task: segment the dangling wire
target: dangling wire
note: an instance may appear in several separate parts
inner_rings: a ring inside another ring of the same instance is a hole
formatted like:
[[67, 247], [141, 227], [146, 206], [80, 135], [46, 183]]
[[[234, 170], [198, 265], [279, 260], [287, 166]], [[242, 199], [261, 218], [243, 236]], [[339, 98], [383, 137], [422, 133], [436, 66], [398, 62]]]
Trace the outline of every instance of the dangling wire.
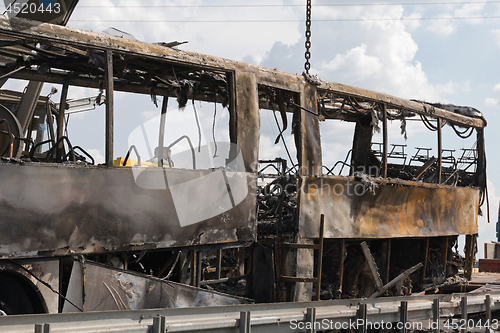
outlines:
[[198, 152], [202, 151], [201, 150], [201, 129], [198, 117], [197, 110], [196, 110], [194, 97], [193, 96], [192, 102], [194, 113], [198, 130], [199, 139]]
[[[293, 160], [289, 151], [285, 140], [283, 136], [284, 135], [280, 135], [285, 149], [289, 159], [292, 164], [293, 164]], [[278, 120], [276, 115], [275, 110], [273, 110], [273, 114], [276, 122], [277, 128], [278, 126], [278, 131], [281, 132], [281, 128], [280, 128]]]
[[216, 87], [215, 90], [215, 101], [214, 106], [215, 104], [214, 110], [213, 123], [212, 130], [214, 145], [214, 153], [213, 158], [217, 157], [217, 144], [215, 134], [216, 115], [217, 113], [217, 99], [216, 101], [217, 96]]
[[473, 131], [474, 128], [472, 127], [466, 128], [465, 130], [461, 131], [457, 129], [455, 125], [451, 124], [451, 126], [455, 132], [460, 138], [465, 139], [469, 138], [472, 135]]
[[[275, 100], [274, 91], [268, 93], [271, 94], [272, 94], [272, 101], [270, 98], [270, 103], [272, 107], [272, 110], [273, 114], [279, 133], [281, 133], [282, 133], [281, 128], [279, 124], [278, 119], [276, 115], [276, 111], [274, 105]], [[282, 134], [279, 134], [277, 138], [281, 137], [285, 150], [290, 161], [291, 164], [294, 165], [294, 164], [293, 160], [287, 146], [284, 136]], [[268, 97], [269, 98], [269, 94]]]
[[432, 124], [426, 116], [422, 114], [419, 114], [424, 124], [429, 130], [433, 131], [437, 131], [438, 129], [438, 127]]
[[68, 134], [68, 126], [70, 114], [66, 114], [65, 121], [65, 136], [68, 137], [69, 137]]

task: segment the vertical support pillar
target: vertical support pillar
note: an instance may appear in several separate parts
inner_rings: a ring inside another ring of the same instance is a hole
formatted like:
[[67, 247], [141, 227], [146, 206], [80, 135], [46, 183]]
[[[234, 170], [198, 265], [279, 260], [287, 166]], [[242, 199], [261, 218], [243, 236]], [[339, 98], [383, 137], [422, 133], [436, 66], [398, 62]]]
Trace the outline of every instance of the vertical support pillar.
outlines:
[[194, 269], [192, 265], [193, 261], [192, 257], [193, 255], [193, 251], [189, 250], [183, 250], [181, 253], [181, 280], [180, 282], [184, 284], [191, 285], [193, 284], [192, 273]]
[[280, 161], [282, 169], [281, 170], [280, 179], [281, 191], [279, 200], [278, 211], [278, 217], [276, 225], [276, 242], [275, 247], [276, 259], [276, 270], [278, 278], [278, 288], [276, 296], [278, 300], [283, 301], [283, 291], [281, 281], [281, 276], [285, 275], [284, 271], [283, 262], [282, 229], [282, 220], [283, 204], [285, 200], [286, 194], [285, 190], [287, 181], [286, 177], [287, 161], [284, 159], [277, 159], [277, 161]]
[[[485, 152], [484, 133], [484, 129], [480, 129], [476, 129], [477, 141], [477, 153], [476, 166], [474, 178], [474, 185], [478, 187], [483, 191], [485, 190], [487, 180], [486, 179], [486, 161]], [[488, 199], [487, 195], [485, 199]]]
[[315, 324], [314, 326], [316, 319], [316, 309], [314, 308], [307, 308], [306, 319], [306, 323], [310, 323], [309, 326], [306, 324], [306, 332], [309, 333], [316, 333]]
[[317, 266], [317, 277], [316, 296], [316, 300], [320, 301], [321, 286], [322, 264], [323, 251], [324, 235], [324, 214], [321, 214], [320, 226], [319, 245], [318, 257]]
[[[319, 129], [319, 125], [317, 105], [317, 90], [315, 86], [306, 84], [301, 86], [300, 97], [300, 104], [301, 108], [296, 109], [296, 113], [294, 118], [298, 125], [294, 128], [300, 174], [299, 184], [302, 184], [305, 176], [317, 176], [322, 174], [322, 162]], [[296, 277], [312, 278], [314, 274], [314, 249], [309, 249], [300, 248], [296, 250], [297, 255], [294, 262], [296, 269]], [[293, 301], [311, 301], [313, 294], [313, 287], [312, 283], [297, 282], [294, 286], [294, 292]], [[305, 228], [299, 225], [298, 243], [307, 244], [312, 244], [302, 233]], [[299, 198], [300, 201], [304, 193], [300, 193]], [[320, 221], [314, 221], [316, 225]], [[298, 216], [300, 216], [300, 206]]]
[[432, 307], [433, 315], [433, 330], [432, 328], [433, 333], [439, 333], [440, 331], [440, 327], [439, 329], [440, 323], [439, 324], [440, 316], [440, 307], [439, 303], [440, 301], [439, 299], [435, 299], [434, 298]]
[[447, 266], [447, 261], [449, 245], [449, 236], [445, 236], [445, 242], [444, 247], [445, 245], [443, 256], [443, 266], [445, 274], [446, 274]]
[[114, 140], [113, 136], [114, 128], [114, 100], [113, 96], [114, 92], [113, 67], [112, 50], [106, 50], [105, 53], [106, 61], [105, 76], [106, 98], [106, 132], [105, 147], [106, 151], [105, 153], [106, 163], [107, 167], [113, 167], [113, 146]]
[[43, 333], [43, 324], [35, 324], [34, 331], [34, 333]]
[[222, 250], [220, 249], [217, 250], [217, 255], [216, 270], [217, 280], [220, 280], [221, 278], [221, 264]]
[[195, 285], [196, 287], [200, 287], [201, 277], [201, 266], [202, 252], [200, 251], [196, 251], [195, 262], [196, 271], [195, 276]]
[[466, 278], [470, 280], [471, 279], [474, 261], [475, 255], [476, 239], [476, 235], [466, 235], [465, 255], [464, 274]]
[[460, 331], [461, 333], [465, 333], [467, 332], [468, 318], [467, 313], [468, 309], [467, 302], [467, 296], [463, 296], [462, 298], [461, 296], [461, 323], [464, 323], [463, 328], [462, 327]]
[[165, 316], [157, 316], [153, 317], [153, 322], [152, 333], [162, 333], [166, 332], [166, 320]]
[[426, 273], [427, 269], [428, 262], [429, 248], [429, 237], [427, 237], [425, 243], [425, 249], [424, 260], [424, 264], [422, 273], [422, 277], [421, 282], [424, 283]]
[[340, 261], [340, 266], [339, 281], [339, 285], [338, 298], [340, 299], [342, 295], [343, 287], [343, 281], [345, 257], [345, 239], [342, 239], [341, 242]]
[[54, 132], [53, 115], [50, 106], [46, 112], [46, 119], [48, 126], [48, 133], [47, 137], [55, 141], [57, 139], [55, 131]]
[[240, 313], [239, 328], [239, 332], [242, 333], [250, 333], [251, 331], [251, 312], [249, 311], [241, 311]]
[[[236, 71], [235, 76], [229, 75], [229, 88], [231, 92], [230, 101], [230, 137], [231, 143], [237, 144], [244, 161], [246, 171], [256, 173], [258, 164], [259, 131], [260, 121], [259, 104], [258, 87], [257, 80], [255, 75], [247, 72]], [[236, 157], [237, 153], [232, 145], [230, 155], [230, 159]], [[233, 104], [232, 100], [233, 96], [237, 97]]]
[[18, 119], [20, 124], [23, 131], [22, 135], [25, 135], [33, 118], [36, 106], [44, 83], [36, 81], [30, 81], [27, 86], [20, 102], [16, 116]]
[[386, 258], [386, 269], [384, 285], [388, 283], [390, 280], [390, 266], [391, 252], [391, 248], [392, 244], [391, 239], [388, 239], [388, 244]]
[[485, 300], [486, 318], [485, 318], [487, 323], [485, 332], [488, 333], [490, 333], [491, 330], [490, 329], [492, 317], [491, 305], [491, 296], [488, 294], [487, 293]]
[[164, 136], [165, 130], [166, 116], [168, 104], [168, 96], [164, 96], [163, 98], [162, 105], [160, 123], [159, 133], [158, 152], [158, 167], [163, 167], [164, 151]]
[[246, 249], [243, 247], [241, 247], [237, 249], [238, 263], [238, 273], [241, 277], [241, 275], [245, 275], [245, 269], [246, 271], [245, 265]]
[[37, 333], [50, 333], [50, 324], [35, 324], [35, 327], [34, 332]]
[[383, 168], [381, 177], [386, 178], [387, 178], [387, 174], [388, 152], [388, 135], [387, 112], [386, 103], [382, 104], [383, 122], [383, 149], [382, 170]]
[[437, 123], [438, 143], [438, 171], [437, 169], [438, 175], [438, 184], [441, 184], [442, 178], [442, 127], [442, 120], [441, 118], [437, 118]]
[[367, 331], [367, 304], [359, 304], [358, 309], [358, 321], [359, 319], [362, 323], [362, 325], [360, 328], [358, 325], [358, 332], [361, 333], [366, 333]]
[[406, 323], [408, 322], [408, 301], [401, 301], [400, 306], [400, 322], [402, 323], [402, 327], [400, 330], [401, 333], [407, 333]]
[[50, 324], [35, 324], [35, 333], [50, 333]]
[[[64, 120], [65, 112], [67, 104], [67, 96], [69, 87], [68, 83], [64, 83], [62, 88], [57, 122], [57, 138], [56, 142], [60, 141], [63, 134]], [[56, 157], [57, 161], [60, 161], [64, 152], [64, 145], [61, 141], [57, 148], [56, 153]]]

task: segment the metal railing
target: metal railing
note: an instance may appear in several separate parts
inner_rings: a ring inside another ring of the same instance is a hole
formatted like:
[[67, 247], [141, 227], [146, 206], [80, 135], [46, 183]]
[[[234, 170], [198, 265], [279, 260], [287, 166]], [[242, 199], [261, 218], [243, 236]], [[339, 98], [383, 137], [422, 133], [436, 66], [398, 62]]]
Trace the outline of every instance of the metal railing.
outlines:
[[[134, 333], [187, 332], [193, 331], [206, 332], [288, 332], [305, 331], [298, 329], [308, 323], [313, 323], [305, 332], [314, 332], [332, 328], [345, 327], [352, 328], [358, 332], [366, 332], [370, 325], [381, 322], [399, 324], [421, 322], [426, 329], [428, 324], [437, 322], [441, 319], [459, 315], [467, 323], [467, 314], [484, 312], [491, 322], [491, 312], [500, 309], [500, 292], [456, 294], [421, 296], [392, 297], [373, 299], [357, 299], [288, 303], [252, 304], [228, 306], [142, 310], [32, 315], [0, 316], [0, 330], [5, 333], [17, 332], [54, 333], [62, 332], [69, 333], [76, 332], [81, 333], [122, 332]], [[439, 327], [433, 327], [434, 333], [444, 327]]]

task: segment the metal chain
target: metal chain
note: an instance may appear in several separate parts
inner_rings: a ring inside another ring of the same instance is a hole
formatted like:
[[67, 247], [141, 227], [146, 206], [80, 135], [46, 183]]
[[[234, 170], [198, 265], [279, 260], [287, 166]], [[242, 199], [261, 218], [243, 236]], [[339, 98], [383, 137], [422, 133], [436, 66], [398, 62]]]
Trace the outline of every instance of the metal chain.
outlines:
[[309, 74], [309, 70], [311, 66], [309, 60], [311, 57], [310, 49], [311, 45], [310, 36], [311, 38], [311, 0], [307, 0], [306, 11], [306, 27], [305, 38], [306, 36], [305, 46], [306, 50], [305, 55], [306, 62], [305, 60], [305, 70], [307, 74]]

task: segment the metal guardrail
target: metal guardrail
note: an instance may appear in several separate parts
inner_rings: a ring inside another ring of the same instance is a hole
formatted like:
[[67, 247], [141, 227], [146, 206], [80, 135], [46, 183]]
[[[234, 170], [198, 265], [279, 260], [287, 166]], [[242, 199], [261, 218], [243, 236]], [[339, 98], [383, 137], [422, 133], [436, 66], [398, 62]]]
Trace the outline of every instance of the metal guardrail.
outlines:
[[491, 311], [500, 310], [500, 292], [453, 294], [443, 295], [396, 297], [373, 299], [359, 299], [288, 303], [258, 304], [212, 307], [96, 312], [32, 315], [4, 316], [0, 317], [0, 331], [6, 333], [34, 332], [39, 333], [94, 333], [109, 332], [150, 333], [203, 331], [218, 332], [295, 332], [314, 332], [326, 329], [348, 326], [360, 332], [365, 332], [370, 323], [396, 323], [417, 321], [429, 323], [439, 317], [449, 317], [464, 313], [461, 318], [467, 320], [467, 313], [486, 312], [487, 317], [491, 318]]

